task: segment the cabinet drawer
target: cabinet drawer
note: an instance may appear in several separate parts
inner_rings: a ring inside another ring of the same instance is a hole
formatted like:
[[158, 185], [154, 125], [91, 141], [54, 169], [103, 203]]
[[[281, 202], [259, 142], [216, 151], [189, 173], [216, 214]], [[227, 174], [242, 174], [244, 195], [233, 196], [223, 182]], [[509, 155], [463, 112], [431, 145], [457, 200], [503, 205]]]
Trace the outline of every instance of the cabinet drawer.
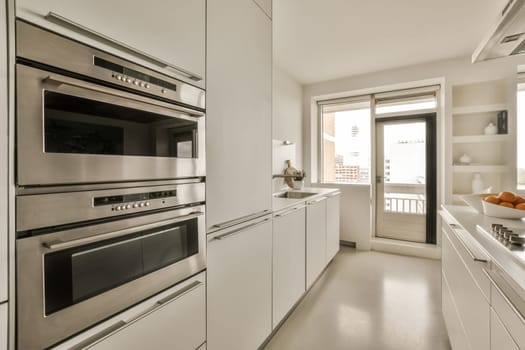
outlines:
[[466, 231], [459, 227], [454, 227], [454, 224], [445, 223], [443, 226], [444, 231], [448, 234], [450, 240], [466, 266], [470, 274], [479, 288], [482, 292], [487, 301], [490, 300], [490, 289], [491, 283], [484, 270], [487, 266], [487, 264], [473, 260], [477, 258], [483, 259], [488, 261], [489, 259], [485, 253], [477, 246], [478, 244], [471, 239], [470, 234]]
[[[521, 349], [525, 349], [525, 318], [516, 308], [512, 303], [507, 296], [504, 295], [500, 288], [493, 284], [491, 292], [491, 301], [492, 307], [498, 316], [504, 326], [509, 332], [511, 336]], [[506, 291], [507, 293], [511, 291]]]
[[449, 338], [453, 349], [468, 349], [469, 347], [465, 332], [452, 297], [446, 278], [442, 274], [442, 311], [446, 326]]
[[450, 289], [451, 295], [466, 333], [468, 341], [472, 349], [481, 350], [490, 348], [490, 307], [489, 303], [469, 272], [467, 268], [450, 239], [449, 235], [445, 231], [443, 236], [442, 259], [442, 265], [443, 273]]
[[161, 350], [169, 349], [196, 350], [205, 340], [205, 285], [201, 282], [196, 282], [194, 286], [152, 312], [145, 315], [108, 337], [88, 348], [94, 350], [136, 349]]
[[520, 350], [516, 344], [496, 313], [492, 308], [491, 311], [491, 350]]

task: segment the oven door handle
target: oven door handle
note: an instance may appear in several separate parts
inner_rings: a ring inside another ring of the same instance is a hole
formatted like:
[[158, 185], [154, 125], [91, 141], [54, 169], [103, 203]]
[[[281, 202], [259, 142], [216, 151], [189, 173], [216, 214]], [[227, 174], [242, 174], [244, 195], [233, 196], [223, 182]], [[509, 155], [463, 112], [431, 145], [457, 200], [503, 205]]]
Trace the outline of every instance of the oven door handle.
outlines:
[[[70, 248], [112, 238], [116, 238], [130, 233], [130, 228], [127, 229], [114, 231], [106, 233], [93, 236], [65, 241], [48, 242], [42, 244], [50, 250], [57, 250]], [[181, 216], [173, 220], [169, 220], [170, 223], [174, 223], [191, 219], [200, 216], [204, 214], [204, 212], [197, 211], [186, 215]], [[148, 229], [152, 226], [159, 226], [159, 223], [155, 223], [154, 225], [148, 225], [140, 226], [141, 228]]]
[[107, 88], [103, 86], [94, 85], [83, 81], [78, 80], [65, 77], [59, 77], [50, 75], [42, 80], [44, 83], [48, 83], [58, 85], [66, 85], [74, 87], [88, 90], [131, 100], [141, 103], [144, 103], [163, 108], [168, 109], [191, 116], [196, 117], [200, 117], [204, 116], [204, 113], [194, 110], [178, 106], [176, 108], [171, 106], [159, 105], [141, 100], [135, 99], [130, 95], [122, 93], [118, 90]]

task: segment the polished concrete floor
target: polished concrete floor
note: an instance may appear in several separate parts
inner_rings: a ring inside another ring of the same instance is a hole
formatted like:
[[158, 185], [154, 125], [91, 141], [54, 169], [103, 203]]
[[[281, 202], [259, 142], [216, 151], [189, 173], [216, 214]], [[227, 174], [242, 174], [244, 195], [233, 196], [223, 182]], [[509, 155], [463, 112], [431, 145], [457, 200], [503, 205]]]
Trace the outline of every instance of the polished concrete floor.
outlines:
[[432, 350], [451, 349], [441, 313], [441, 292], [440, 261], [374, 252], [358, 252], [350, 248], [343, 248], [311, 290], [263, 350], [358, 350], [362, 349], [393, 350]]

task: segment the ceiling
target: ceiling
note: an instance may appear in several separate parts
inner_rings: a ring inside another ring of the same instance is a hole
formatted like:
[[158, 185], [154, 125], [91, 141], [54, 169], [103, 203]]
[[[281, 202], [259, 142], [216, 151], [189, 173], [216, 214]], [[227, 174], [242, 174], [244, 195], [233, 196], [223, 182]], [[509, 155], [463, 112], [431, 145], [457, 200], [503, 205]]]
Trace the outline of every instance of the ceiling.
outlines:
[[501, 0], [273, 0], [274, 61], [277, 66], [286, 71], [302, 84], [307, 84], [349, 76], [457, 57], [470, 56], [478, 44], [492, 26], [505, 1]]

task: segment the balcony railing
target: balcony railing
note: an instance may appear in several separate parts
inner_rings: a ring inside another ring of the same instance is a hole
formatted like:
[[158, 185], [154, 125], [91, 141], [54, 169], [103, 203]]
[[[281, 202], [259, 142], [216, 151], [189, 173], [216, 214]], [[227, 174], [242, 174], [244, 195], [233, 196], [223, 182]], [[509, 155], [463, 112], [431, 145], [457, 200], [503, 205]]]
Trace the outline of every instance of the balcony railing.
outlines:
[[415, 214], [426, 215], [426, 205], [425, 184], [390, 184], [386, 183], [384, 186], [384, 212], [389, 213]]

